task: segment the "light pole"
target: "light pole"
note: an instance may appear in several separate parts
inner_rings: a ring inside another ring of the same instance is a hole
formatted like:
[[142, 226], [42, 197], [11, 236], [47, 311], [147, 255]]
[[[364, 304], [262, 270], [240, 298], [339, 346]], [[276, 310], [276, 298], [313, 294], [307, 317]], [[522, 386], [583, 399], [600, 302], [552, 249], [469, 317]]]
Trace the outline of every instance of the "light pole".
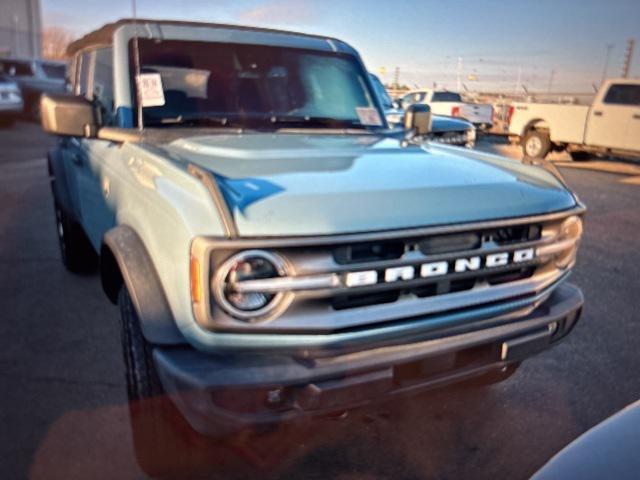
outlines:
[[19, 18], [17, 14], [14, 14], [13, 18], [13, 22], [14, 44], [14, 56], [18, 56], [20, 55], [19, 50], [19, 32], [18, 28], [19, 22]]

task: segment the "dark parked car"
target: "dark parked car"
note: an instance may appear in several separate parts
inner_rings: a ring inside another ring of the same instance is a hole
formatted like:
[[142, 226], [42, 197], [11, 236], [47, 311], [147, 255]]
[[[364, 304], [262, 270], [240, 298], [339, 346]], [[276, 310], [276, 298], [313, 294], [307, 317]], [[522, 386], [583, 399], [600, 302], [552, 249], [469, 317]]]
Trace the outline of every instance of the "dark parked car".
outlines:
[[66, 64], [58, 62], [28, 59], [0, 59], [0, 73], [4, 73], [7, 77], [14, 81], [19, 87], [24, 101], [23, 113], [30, 118], [35, 119], [39, 119], [39, 114], [40, 96], [44, 93], [63, 93], [65, 89]]
[[0, 127], [6, 126], [10, 126], [18, 115], [21, 113], [23, 107], [23, 103], [19, 88], [14, 82], [5, 75], [0, 73]]
[[605, 479], [628, 480], [637, 479], [640, 468], [640, 415], [640, 400], [622, 410], [591, 429], [579, 437], [557, 454], [540, 470], [533, 476], [531, 480], [579, 479], [584, 480], [601, 480]]

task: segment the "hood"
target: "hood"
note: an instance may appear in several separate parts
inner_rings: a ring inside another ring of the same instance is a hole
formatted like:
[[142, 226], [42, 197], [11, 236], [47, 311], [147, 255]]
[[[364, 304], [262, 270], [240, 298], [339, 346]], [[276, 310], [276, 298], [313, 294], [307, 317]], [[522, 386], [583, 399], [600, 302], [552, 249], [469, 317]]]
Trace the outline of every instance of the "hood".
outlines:
[[403, 146], [400, 140], [384, 136], [366, 135], [335, 135], [250, 133], [233, 135], [215, 135], [177, 140], [163, 147], [178, 162], [191, 162], [213, 173], [223, 193], [242, 236], [279, 236], [322, 235], [374, 231], [459, 223], [541, 214], [573, 208], [575, 200], [558, 179], [545, 170], [496, 156], [445, 146]]

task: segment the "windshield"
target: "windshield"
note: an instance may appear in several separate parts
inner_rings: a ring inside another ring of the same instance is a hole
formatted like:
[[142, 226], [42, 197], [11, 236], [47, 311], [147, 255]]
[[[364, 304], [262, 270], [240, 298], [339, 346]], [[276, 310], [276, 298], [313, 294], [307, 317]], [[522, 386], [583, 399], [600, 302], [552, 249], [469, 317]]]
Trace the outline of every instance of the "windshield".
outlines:
[[141, 39], [139, 43], [141, 74], [160, 74], [164, 99], [156, 106], [144, 107], [144, 126], [177, 124], [189, 122], [214, 122], [220, 125], [255, 127], [268, 125], [346, 127], [364, 128], [381, 126], [382, 122], [365, 79], [365, 73], [353, 55], [259, 45], [180, 41], [164, 41], [159, 43]]
[[442, 91], [433, 93], [432, 102], [461, 102], [462, 100], [460, 94], [453, 92]]
[[58, 79], [65, 80], [65, 75], [66, 67], [62, 64], [58, 64], [42, 63], [41, 65], [42, 69], [47, 77], [54, 79]]

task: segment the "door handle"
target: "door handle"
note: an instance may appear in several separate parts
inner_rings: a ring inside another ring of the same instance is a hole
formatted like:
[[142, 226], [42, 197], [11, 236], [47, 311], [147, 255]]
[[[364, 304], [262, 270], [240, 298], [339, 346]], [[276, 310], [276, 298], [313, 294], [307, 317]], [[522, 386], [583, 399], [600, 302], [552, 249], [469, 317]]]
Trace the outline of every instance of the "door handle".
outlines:
[[603, 112], [601, 111], [594, 111], [593, 115], [595, 116], [599, 116], [599, 117], [603, 116]]

